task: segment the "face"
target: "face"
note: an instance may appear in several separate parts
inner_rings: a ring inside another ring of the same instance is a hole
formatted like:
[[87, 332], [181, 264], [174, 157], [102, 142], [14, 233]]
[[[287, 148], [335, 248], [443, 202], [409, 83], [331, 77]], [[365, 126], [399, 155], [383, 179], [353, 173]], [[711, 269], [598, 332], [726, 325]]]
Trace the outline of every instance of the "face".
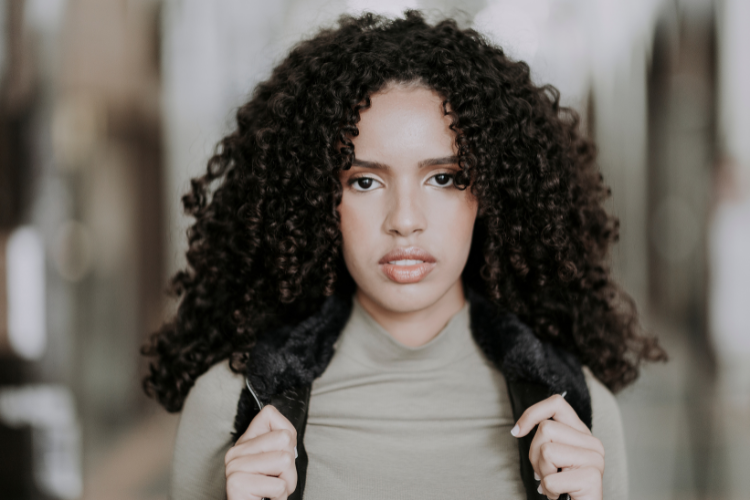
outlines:
[[340, 173], [343, 195], [339, 209], [345, 263], [358, 288], [358, 297], [386, 311], [407, 313], [435, 306], [450, 296], [464, 298], [460, 278], [468, 258], [478, 203], [468, 189], [460, 190], [453, 186], [454, 175], [459, 171], [456, 155], [455, 135], [449, 128], [451, 118], [443, 114], [442, 99], [436, 92], [420, 87], [393, 86], [371, 96], [371, 106], [362, 112], [358, 123], [359, 135], [353, 138], [355, 160], [351, 169]]

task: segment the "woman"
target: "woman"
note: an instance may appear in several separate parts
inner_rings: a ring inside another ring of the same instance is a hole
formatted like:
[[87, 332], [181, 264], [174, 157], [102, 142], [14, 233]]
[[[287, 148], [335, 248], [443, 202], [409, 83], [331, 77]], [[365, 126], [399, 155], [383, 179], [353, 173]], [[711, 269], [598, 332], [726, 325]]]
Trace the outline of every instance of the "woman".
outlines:
[[237, 124], [182, 202], [196, 220], [189, 232], [188, 268], [172, 278], [181, 302], [175, 318], [156, 333], [143, 352], [156, 358], [144, 387], [170, 411], [183, 411], [175, 447], [172, 498], [417, 498], [557, 498], [565, 493], [577, 500], [626, 498], [627, 481], [621, 423], [612, 393], [635, 380], [640, 362], [665, 358], [656, 341], [641, 334], [632, 300], [613, 283], [606, 265], [608, 250], [617, 237], [617, 223], [601, 206], [608, 193], [594, 162], [593, 144], [579, 133], [575, 112], [559, 107], [557, 90], [532, 84], [526, 63], [512, 61], [472, 30], [460, 30], [451, 19], [431, 26], [414, 10], [399, 19], [341, 17], [338, 29], [326, 30], [298, 45], [237, 113]]

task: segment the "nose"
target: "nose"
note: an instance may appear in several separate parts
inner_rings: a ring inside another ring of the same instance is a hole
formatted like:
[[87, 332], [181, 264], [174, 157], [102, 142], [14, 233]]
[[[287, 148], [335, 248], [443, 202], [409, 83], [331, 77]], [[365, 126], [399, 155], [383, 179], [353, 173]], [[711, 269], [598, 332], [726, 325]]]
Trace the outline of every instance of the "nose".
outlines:
[[395, 236], [409, 236], [416, 232], [422, 232], [426, 229], [427, 223], [427, 219], [422, 207], [419, 197], [419, 193], [405, 187], [393, 191], [389, 201], [390, 206], [384, 223], [386, 232]]

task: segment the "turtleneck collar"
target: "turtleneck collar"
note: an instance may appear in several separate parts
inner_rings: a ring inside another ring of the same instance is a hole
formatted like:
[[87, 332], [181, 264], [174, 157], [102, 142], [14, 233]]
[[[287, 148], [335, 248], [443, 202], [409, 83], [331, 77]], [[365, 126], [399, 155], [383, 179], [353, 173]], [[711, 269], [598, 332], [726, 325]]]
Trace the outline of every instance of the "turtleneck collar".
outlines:
[[[471, 306], [448, 322], [448, 338], [452, 339], [453, 319], [459, 325], [465, 317], [461, 314], [470, 313], [470, 331], [476, 343], [490, 362], [502, 372], [507, 382], [517, 386], [533, 384], [548, 394], [567, 392], [566, 398], [587, 426], [591, 426], [591, 408], [589, 395], [579, 361], [575, 355], [561, 347], [541, 340], [515, 315], [504, 312], [476, 291], [466, 286], [466, 298]], [[248, 382], [253, 385], [260, 401], [266, 404], [286, 391], [310, 387], [314, 379], [321, 375], [333, 356], [335, 343], [346, 326], [354, 306], [353, 296], [333, 294], [324, 301], [319, 311], [298, 324], [288, 324], [260, 335], [248, 358], [246, 375]], [[237, 429], [246, 429], [250, 415], [238, 410]], [[441, 347], [443, 340], [438, 335], [436, 345]], [[243, 393], [246, 400], [251, 395], [246, 389]]]
[[436, 369], [446, 365], [470, 353], [474, 349], [470, 326], [469, 301], [456, 313], [452, 316], [439, 333], [424, 345], [416, 347], [407, 346], [397, 340], [367, 312], [355, 296], [353, 300], [351, 316], [334, 346], [337, 352], [355, 359], [360, 362], [373, 367], [381, 367], [385, 370], [394, 371], [420, 371]]

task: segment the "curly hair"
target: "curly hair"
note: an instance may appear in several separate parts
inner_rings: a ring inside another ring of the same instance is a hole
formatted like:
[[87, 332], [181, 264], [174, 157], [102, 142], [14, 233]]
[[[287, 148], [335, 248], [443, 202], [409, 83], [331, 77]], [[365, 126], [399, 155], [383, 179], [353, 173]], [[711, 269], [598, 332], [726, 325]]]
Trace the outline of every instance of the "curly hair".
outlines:
[[179, 411], [194, 381], [215, 362], [230, 358], [233, 371], [242, 371], [258, 332], [311, 315], [333, 293], [351, 293], [355, 286], [343, 262], [338, 207], [343, 193], [337, 172], [351, 167], [360, 111], [370, 106], [370, 96], [392, 82], [421, 82], [442, 96], [444, 111], [451, 117], [463, 183], [469, 183], [480, 204], [464, 280], [503, 310], [514, 313], [540, 337], [568, 349], [614, 392], [636, 379], [642, 362], [667, 359], [657, 341], [642, 331], [632, 299], [612, 281], [607, 263], [610, 246], [618, 239], [618, 221], [604, 210], [603, 203], [610, 193], [596, 165], [594, 144], [580, 132], [577, 113], [559, 105], [559, 93], [553, 86], [535, 86], [526, 63], [512, 60], [475, 30], [461, 28], [450, 18], [430, 25], [418, 11], [410, 10], [397, 20], [369, 14], [340, 17], [337, 28], [324, 30], [297, 45], [236, 113], [236, 129], [220, 141], [204, 175], [191, 181], [191, 189], [182, 199], [185, 212], [196, 219], [188, 231], [187, 267], [171, 279], [171, 290], [181, 300], [176, 315], [152, 336], [141, 352], [155, 358], [143, 387], [169, 411]]

